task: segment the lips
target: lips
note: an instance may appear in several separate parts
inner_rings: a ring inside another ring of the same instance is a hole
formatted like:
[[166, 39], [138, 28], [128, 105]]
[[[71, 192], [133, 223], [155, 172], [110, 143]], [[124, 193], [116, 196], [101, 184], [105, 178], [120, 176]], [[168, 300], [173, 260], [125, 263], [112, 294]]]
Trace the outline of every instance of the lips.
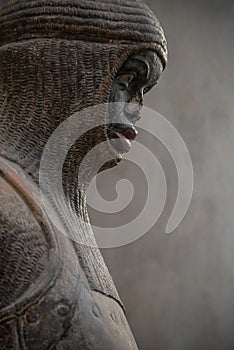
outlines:
[[133, 125], [129, 125], [116, 123], [114, 124], [110, 124], [109, 128], [108, 129], [108, 137], [112, 146], [117, 153], [120, 154], [129, 152], [131, 148], [132, 142], [136, 138], [137, 134], [137, 131]]

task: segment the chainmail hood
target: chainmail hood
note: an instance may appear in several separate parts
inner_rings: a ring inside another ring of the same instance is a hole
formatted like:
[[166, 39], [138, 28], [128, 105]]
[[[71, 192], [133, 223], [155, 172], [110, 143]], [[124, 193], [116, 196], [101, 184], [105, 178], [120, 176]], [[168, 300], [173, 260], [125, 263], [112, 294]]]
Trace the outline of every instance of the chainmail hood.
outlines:
[[161, 25], [155, 16], [141, 0], [55, 0], [51, 1], [43, 0], [38, 1], [24, 0], [6, 0], [2, 9], [0, 19], [0, 33], [1, 31], [0, 46], [6, 43], [22, 41], [26, 39], [40, 38], [44, 37], [57, 38], [79, 39], [112, 43], [153, 43], [157, 47], [157, 51], [165, 66], [167, 58], [167, 47], [165, 37]]

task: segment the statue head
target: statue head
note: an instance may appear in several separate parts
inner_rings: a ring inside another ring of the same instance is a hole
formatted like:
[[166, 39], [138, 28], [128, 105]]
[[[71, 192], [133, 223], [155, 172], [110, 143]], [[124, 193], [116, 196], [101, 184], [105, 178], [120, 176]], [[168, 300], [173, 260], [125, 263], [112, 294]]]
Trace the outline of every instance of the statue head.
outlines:
[[[113, 153], [113, 161], [107, 163], [103, 169], [117, 164], [123, 153], [127, 151], [136, 135], [135, 125], [140, 115], [140, 109], [143, 103], [143, 95], [155, 85], [165, 67], [167, 59], [167, 49], [165, 37], [160, 24], [148, 7], [141, 0], [97, 0], [93, 1], [73, 0], [39, 0], [35, 1], [25, 0], [6, 0], [0, 12], [0, 110], [2, 117], [0, 128], [0, 141], [2, 153], [22, 166], [37, 179], [41, 155], [50, 136], [59, 125], [71, 115], [88, 107], [109, 102], [120, 102], [119, 110], [111, 113], [105, 125], [97, 131], [92, 129], [94, 115], [89, 115], [79, 120], [80, 125], [90, 125], [90, 131], [78, 140], [69, 153], [64, 169], [68, 177], [72, 177], [85, 153], [105, 138], [110, 139], [110, 148]], [[108, 151], [103, 149], [102, 156]], [[116, 142], [117, 138], [122, 142]]]

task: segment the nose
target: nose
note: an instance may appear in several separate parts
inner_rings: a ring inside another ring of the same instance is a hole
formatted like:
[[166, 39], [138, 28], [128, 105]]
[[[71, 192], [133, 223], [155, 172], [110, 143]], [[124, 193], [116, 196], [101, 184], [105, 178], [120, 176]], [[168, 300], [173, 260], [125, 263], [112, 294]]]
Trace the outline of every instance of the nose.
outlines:
[[138, 95], [133, 98], [129, 103], [126, 103], [124, 110], [124, 112], [127, 118], [128, 118], [134, 123], [141, 119], [141, 113], [140, 113], [143, 106], [143, 89], [142, 91], [138, 93]]
[[136, 95], [132, 98], [130, 102], [137, 104], [142, 107], [143, 106], [144, 94], [144, 89], [142, 89], [144, 88], [140, 89]]

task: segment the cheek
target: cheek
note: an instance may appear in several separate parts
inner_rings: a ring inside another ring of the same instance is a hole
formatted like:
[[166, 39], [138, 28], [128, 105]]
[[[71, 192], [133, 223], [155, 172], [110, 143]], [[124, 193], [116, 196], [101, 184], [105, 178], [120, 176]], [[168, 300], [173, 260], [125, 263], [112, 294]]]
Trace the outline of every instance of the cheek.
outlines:
[[110, 95], [109, 102], [130, 102], [131, 98], [131, 97], [130, 93], [126, 90], [120, 89], [120, 88], [116, 83], [116, 85], [114, 84], [111, 90]]
[[114, 101], [112, 102], [129, 102], [131, 100], [131, 96], [129, 94], [126, 90], [116, 90], [115, 93], [114, 97]]

